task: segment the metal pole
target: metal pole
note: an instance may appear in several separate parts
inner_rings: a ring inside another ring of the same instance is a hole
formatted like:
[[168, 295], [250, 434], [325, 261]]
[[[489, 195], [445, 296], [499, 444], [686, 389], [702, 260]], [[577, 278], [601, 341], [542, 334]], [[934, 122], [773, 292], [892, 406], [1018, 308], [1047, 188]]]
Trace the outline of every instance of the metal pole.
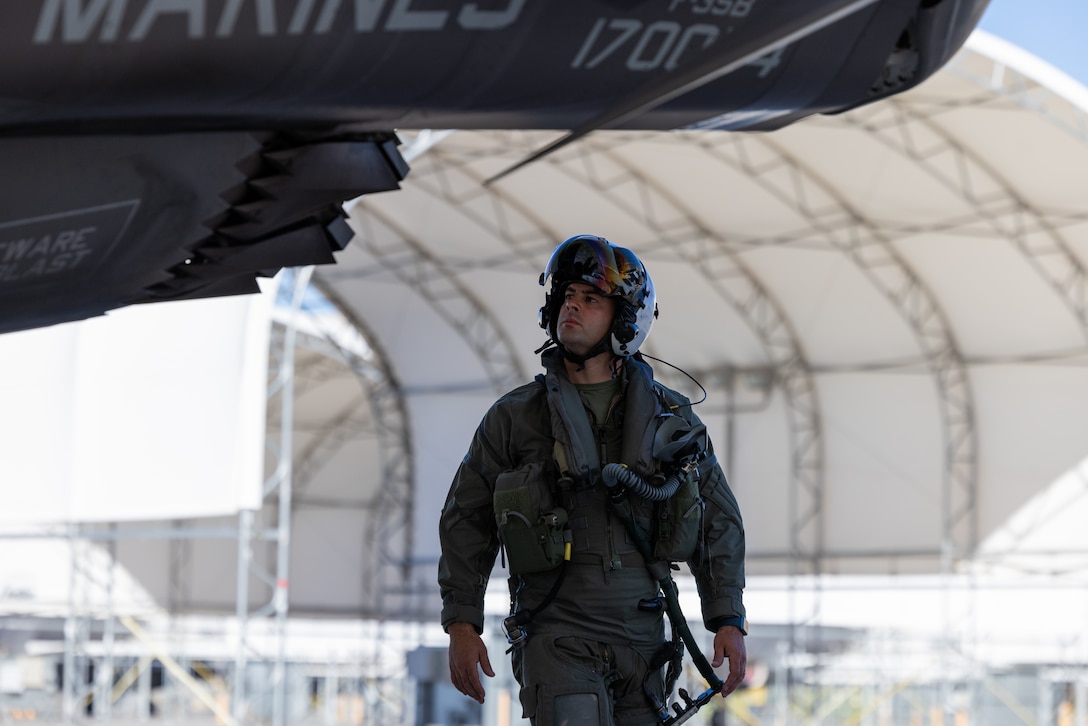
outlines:
[[280, 444], [282, 474], [279, 478], [278, 505], [277, 566], [273, 606], [276, 618], [277, 652], [273, 674], [273, 726], [286, 726], [286, 634], [288, 607], [293, 461], [293, 429], [295, 344], [297, 335], [296, 320], [301, 309], [306, 291], [313, 273], [313, 265], [298, 270], [295, 277], [290, 316], [286, 324], [281, 362], [282, 370]]
[[254, 514], [254, 510], [244, 509], [239, 512], [236, 599], [236, 617], [238, 630], [232, 702], [232, 714], [236, 722], [244, 723], [246, 700], [246, 686], [245, 682], [247, 661], [248, 589], [249, 574], [252, 558], [251, 544]]
[[137, 721], [142, 724], [149, 722], [152, 708], [152, 680], [153, 662], [149, 656], [141, 656], [139, 664], [139, 673], [137, 683], [138, 700], [137, 713]]
[[325, 726], [333, 726], [337, 721], [337, 713], [339, 686], [339, 670], [338, 663], [331, 658], [326, 667], [326, 672], [323, 692], [324, 694], [324, 706], [323, 713]]
[[67, 617], [64, 624], [65, 644], [63, 661], [62, 694], [63, 723], [68, 726], [73, 723], [76, 704], [76, 692], [78, 681], [76, 677], [76, 659], [75, 655], [77, 630], [76, 613], [76, 584], [78, 564], [77, 557], [77, 541], [75, 537], [76, 524], [68, 526], [68, 534], [70, 554], [70, 569]]
[[[106, 575], [106, 609], [103, 627], [103, 656], [97, 679], [99, 687], [96, 699], [96, 714], [100, 714], [100, 719], [103, 724], [109, 725], [112, 717], [112, 688], [113, 684], [115, 627], [114, 596], [114, 585], [116, 562], [116, 540], [111, 538], [107, 547], [108, 559]], [[111, 523], [109, 528], [111, 532], [116, 531], [116, 523]]]
[[1088, 726], [1088, 681], [1083, 673], [1079, 675], [1074, 687], [1074, 722], [1075, 726]]
[[1037, 698], [1036, 719], [1039, 726], [1054, 726], [1054, 684], [1052, 680], [1044, 674], [1037, 681]]

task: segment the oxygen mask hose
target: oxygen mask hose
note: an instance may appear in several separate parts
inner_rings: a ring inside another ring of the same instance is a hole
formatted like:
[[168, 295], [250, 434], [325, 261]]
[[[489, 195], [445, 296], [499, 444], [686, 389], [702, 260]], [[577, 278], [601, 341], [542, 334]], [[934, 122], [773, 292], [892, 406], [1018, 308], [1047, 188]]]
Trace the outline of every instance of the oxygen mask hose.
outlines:
[[652, 501], [665, 501], [675, 494], [687, 473], [683, 468], [670, 476], [659, 486], [651, 485], [633, 471], [622, 464], [616, 463], [607, 463], [602, 470], [602, 479], [610, 492], [614, 492], [617, 486], [621, 486], [625, 489], [645, 499]]
[[602, 469], [602, 478], [608, 490], [613, 510], [622, 521], [644, 560], [651, 575], [658, 583], [666, 604], [666, 611], [670, 621], [677, 629], [697, 669], [711, 687], [694, 700], [685, 697], [685, 708], [674, 703], [675, 716], [663, 720], [664, 724], [677, 724], [687, 720], [721, 690], [723, 683], [705, 657], [690, 630], [680, 608], [677, 588], [671, 576], [668, 563], [654, 560], [652, 550], [646, 534], [635, 522], [630, 501], [626, 495], [627, 491], [638, 493], [639, 489], [664, 490], [666, 486], [652, 487], [634, 472], [622, 465], [609, 463]]

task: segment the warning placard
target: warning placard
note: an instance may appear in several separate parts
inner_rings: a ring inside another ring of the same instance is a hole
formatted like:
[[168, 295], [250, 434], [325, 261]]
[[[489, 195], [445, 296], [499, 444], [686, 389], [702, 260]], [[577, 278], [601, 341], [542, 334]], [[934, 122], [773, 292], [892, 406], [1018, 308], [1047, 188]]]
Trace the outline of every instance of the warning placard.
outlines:
[[28, 286], [43, 283], [55, 284], [65, 279], [81, 277], [93, 271], [107, 259], [111, 251], [128, 226], [139, 204], [139, 200], [128, 200], [119, 203], [0, 223], [0, 283], [6, 288]]

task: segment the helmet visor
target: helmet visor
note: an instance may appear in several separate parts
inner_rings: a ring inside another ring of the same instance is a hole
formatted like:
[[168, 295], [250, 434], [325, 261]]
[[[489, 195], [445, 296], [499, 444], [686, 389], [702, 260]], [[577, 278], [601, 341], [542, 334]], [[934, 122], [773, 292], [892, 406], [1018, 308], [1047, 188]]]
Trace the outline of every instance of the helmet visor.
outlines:
[[543, 286], [550, 277], [554, 289], [576, 281], [591, 285], [605, 295], [621, 297], [634, 304], [640, 304], [641, 300], [634, 300], [645, 281], [645, 270], [634, 254], [623, 248], [617, 247], [602, 238], [587, 235], [572, 238], [561, 244], [553, 253], [540, 279]]

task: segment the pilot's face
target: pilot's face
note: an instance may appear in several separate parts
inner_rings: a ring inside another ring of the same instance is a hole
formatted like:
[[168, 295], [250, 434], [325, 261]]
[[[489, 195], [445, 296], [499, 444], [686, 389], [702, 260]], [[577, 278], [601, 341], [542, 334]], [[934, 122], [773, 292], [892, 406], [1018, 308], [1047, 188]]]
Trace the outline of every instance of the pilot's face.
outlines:
[[587, 284], [575, 282], [568, 285], [563, 292], [563, 302], [559, 310], [556, 328], [556, 333], [560, 343], [568, 350], [577, 355], [584, 355], [606, 335], [610, 330], [615, 313], [616, 301], [612, 298], [604, 296], [595, 288]]

